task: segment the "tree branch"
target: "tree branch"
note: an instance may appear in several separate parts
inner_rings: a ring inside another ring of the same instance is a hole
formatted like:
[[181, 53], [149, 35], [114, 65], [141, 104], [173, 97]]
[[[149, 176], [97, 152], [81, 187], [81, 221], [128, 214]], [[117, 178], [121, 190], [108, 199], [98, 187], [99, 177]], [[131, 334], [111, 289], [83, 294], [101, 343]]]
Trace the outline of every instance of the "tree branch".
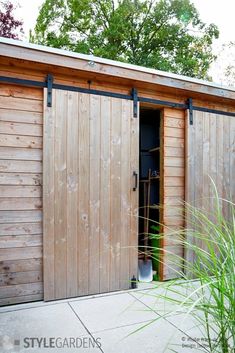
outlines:
[[146, 47], [149, 47], [150, 44], [157, 32], [162, 28], [164, 24], [162, 22], [155, 30], [150, 37], [147, 42], [146, 41], [144, 46]]
[[109, 19], [106, 12], [103, 7], [101, 3], [99, 1], [99, 5], [98, 7], [95, 1], [94, 3], [93, 3], [96, 8], [97, 12], [98, 12], [98, 14], [100, 9], [103, 16], [103, 24], [106, 30], [107, 28], [108, 30], [109, 20]]
[[154, 1], [155, 0], [151, 0], [148, 10], [145, 17], [142, 22], [142, 24], [139, 29], [137, 33], [137, 38], [139, 41], [140, 34], [144, 26], [145, 22], [149, 15], [153, 5]]
[[114, 0], [112, 0], [112, 10], [113, 14], [115, 10], [115, 5]]

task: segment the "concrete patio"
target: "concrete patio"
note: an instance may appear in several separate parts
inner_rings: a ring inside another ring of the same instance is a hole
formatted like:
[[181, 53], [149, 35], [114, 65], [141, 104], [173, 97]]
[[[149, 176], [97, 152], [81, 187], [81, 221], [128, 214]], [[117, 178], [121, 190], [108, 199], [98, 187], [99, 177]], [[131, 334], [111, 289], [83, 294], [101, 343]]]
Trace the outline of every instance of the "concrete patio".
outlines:
[[85, 352], [124, 353], [153, 353], [170, 352], [191, 353], [202, 351], [194, 339], [203, 342], [203, 336], [199, 329], [194, 326], [192, 318], [186, 316], [179, 310], [167, 318], [160, 318], [164, 313], [175, 308], [156, 297], [162, 290], [160, 284], [141, 287], [137, 289], [123, 292], [118, 292], [101, 295], [49, 302], [38, 302], [4, 307], [0, 308], [0, 352]]

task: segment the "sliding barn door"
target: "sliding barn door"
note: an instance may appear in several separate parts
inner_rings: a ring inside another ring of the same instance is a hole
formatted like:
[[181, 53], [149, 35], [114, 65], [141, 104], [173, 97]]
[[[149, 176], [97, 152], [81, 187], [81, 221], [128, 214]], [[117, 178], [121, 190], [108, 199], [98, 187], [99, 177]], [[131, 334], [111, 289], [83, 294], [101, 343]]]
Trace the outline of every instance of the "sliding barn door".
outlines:
[[130, 284], [130, 278], [137, 273], [137, 227], [138, 191], [133, 190], [134, 182], [133, 171], [138, 171], [138, 140], [139, 118], [133, 118], [133, 102], [115, 98], [58, 90], [53, 90], [53, 99], [52, 108], [46, 107], [46, 90], [44, 99], [45, 103], [44, 112], [44, 139], [43, 162], [44, 174], [43, 189], [44, 257], [44, 300], [50, 300], [111, 291], [129, 288]]
[[[193, 111], [193, 125], [190, 125], [187, 118], [186, 141], [187, 154], [186, 159], [186, 201], [192, 205], [204, 210], [209, 214], [213, 215], [214, 209], [214, 202], [213, 197], [215, 196], [212, 183], [210, 178], [212, 178], [217, 188], [219, 196], [223, 198], [235, 201], [235, 185], [234, 181], [235, 173], [235, 118], [218, 114]], [[228, 219], [231, 217], [228, 205], [224, 203], [223, 208], [224, 215]], [[191, 251], [187, 251], [186, 257], [189, 261], [194, 262], [194, 255]], [[195, 239], [191, 238], [189, 234], [188, 242], [197, 243]], [[190, 226], [190, 218], [188, 215], [188, 226]], [[203, 248], [203, 242], [199, 245]]]

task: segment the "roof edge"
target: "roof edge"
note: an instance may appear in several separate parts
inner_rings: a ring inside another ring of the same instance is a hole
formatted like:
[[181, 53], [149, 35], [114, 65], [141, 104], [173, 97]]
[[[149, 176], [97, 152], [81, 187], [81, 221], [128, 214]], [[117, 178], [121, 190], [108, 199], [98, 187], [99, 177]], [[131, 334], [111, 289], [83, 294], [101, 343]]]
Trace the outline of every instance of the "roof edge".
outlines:
[[90, 55], [77, 53], [61, 49], [54, 48], [22, 41], [16, 40], [0, 37], [0, 43], [27, 49], [44, 52], [77, 59], [84, 60], [96, 63], [117, 67], [149, 74], [156, 75], [172, 79], [176, 79], [182, 81], [190, 83], [198, 84], [218, 89], [230, 91], [235, 93], [235, 87], [224, 86], [218, 83], [208, 81], [189, 77], [187, 76], [176, 74], [159, 70], [122, 62], [103, 58]]

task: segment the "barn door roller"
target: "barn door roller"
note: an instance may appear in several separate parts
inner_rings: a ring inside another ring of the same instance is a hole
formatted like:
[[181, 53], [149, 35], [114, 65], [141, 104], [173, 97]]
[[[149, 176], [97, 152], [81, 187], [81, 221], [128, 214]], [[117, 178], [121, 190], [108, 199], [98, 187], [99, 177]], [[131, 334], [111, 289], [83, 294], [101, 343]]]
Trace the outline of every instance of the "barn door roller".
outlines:
[[49, 75], [48, 73], [46, 81], [47, 87], [47, 107], [52, 107], [52, 95], [53, 81], [53, 77], [50, 73]]

